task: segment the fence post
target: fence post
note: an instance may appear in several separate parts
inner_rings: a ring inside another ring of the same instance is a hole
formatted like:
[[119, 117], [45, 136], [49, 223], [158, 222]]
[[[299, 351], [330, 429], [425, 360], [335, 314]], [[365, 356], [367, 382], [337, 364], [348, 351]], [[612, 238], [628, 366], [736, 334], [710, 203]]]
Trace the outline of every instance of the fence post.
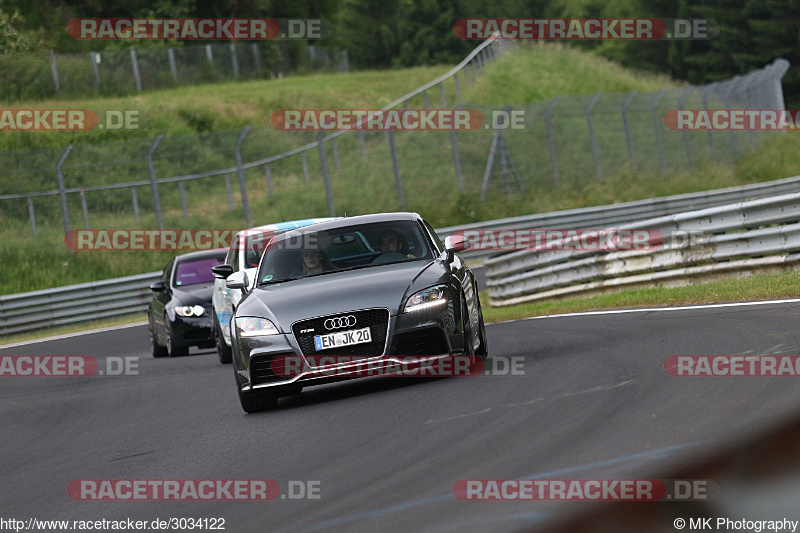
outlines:
[[553, 175], [553, 181], [556, 186], [560, 183], [560, 175], [557, 158], [555, 142], [552, 121], [552, 114], [557, 104], [561, 97], [555, 97], [548, 105], [545, 111], [544, 117], [546, 132], [548, 143], [548, 147]]
[[651, 102], [650, 109], [654, 130], [660, 165], [660, 171], [663, 176], [666, 170], [666, 164], [661, 129], [661, 125], [663, 121], [657, 114], [656, 107], [666, 91], [662, 89], [662, 90], [658, 91]]
[[229, 211], [234, 211], [234, 205], [232, 193], [232, 189], [230, 181], [230, 175], [225, 173], [225, 182], [227, 202]]
[[57, 171], [58, 187], [62, 212], [62, 216], [65, 234], [70, 231], [70, 221], [67, 207], [66, 196], [64, 181], [62, 170], [62, 166], [72, 149], [72, 145], [69, 145], [62, 155], [56, 167]]
[[[231, 42], [229, 45], [231, 55], [232, 67], [234, 72], [234, 76], [237, 78], [239, 77], [240, 73], [237, 54], [236, 55], [236, 50], [235, 43]], [[249, 222], [248, 225], [249, 227]]]
[[459, 81], [458, 77], [458, 73], [456, 72], [453, 77], [455, 86], [456, 101], [456, 105], [461, 103], [461, 95]]
[[93, 52], [89, 53], [91, 63], [93, 68], [94, 75], [95, 81], [94, 79], [95, 90], [99, 89], [100, 83], [101, 83], [99, 70], [97, 60], [99, 57], [99, 53]]
[[339, 150], [338, 149], [338, 144], [337, 139], [335, 136], [332, 140], [332, 146], [335, 164], [337, 171], [337, 172], [341, 170]]
[[404, 192], [397, 159], [394, 140], [393, 131], [390, 130], [386, 132], [392, 161], [393, 172], [396, 184], [400, 209], [405, 210], [406, 208]]
[[160, 134], [155, 140], [148, 153], [147, 160], [150, 177], [151, 188], [153, 197], [158, 228], [163, 230], [163, 222], [160, 202], [155, 173], [153, 162], [153, 154], [164, 136]]
[[137, 91], [141, 91], [142, 89], [141, 79], [139, 70], [137, 57], [135, 49], [131, 49], [130, 52], [131, 61], [132, 65], [132, 69], [135, 80], [136, 86]]
[[304, 175], [304, 179], [305, 183], [309, 183], [310, 179], [307, 158], [305, 150], [301, 155], [302, 166]]
[[253, 55], [254, 63], [256, 70], [256, 74], [258, 78], [262, 78], [262, 68], [259, 50], [257, 43], [251, 43], [251, 50]]
[[174, 50], [171, 46], [168, 49], [168, 57], [170, 69], [174, 83], [177, 84], [178, 82], [177, 75], [177, 71]]
[[30, 222], [31, 224], [33, 235], [35, 235], [38, 233], [37, 228], [35, 216], [34, 205], [31, 197], [28, 197], [27, 200], [28, 209]]
[[[688, 131], [685, 130], [681, 132], [687, 158], [687, 160], [690, 169], [694, 168], [694, 164], [690, 141]], [[690, 93], [694, 88], [690, 86], [683, 90], [678, 100], [678, 110], [684, 110], [684, 104]]]
[[625, 100], [621, 108], [621, 114], [622, 118], [628, 157], [631, 164], [633, 161], [632, 138], [631, 140], [630, 130], [627, 118], [627, 110], [630, 104], [637, 94], [637, 91], [633, 91]]
[[602, 170], [599, 158], [597, 142], [593, 126], [592, 113], [593, 108], [603, 93], [596, 93], [588, 105], [585, 111], [587, 119], [588, 132], [589, 134], [591, 151], [595, 166], [598, 179], [602, 179]]
[[489, 154], [487, 161], [481, 186], [481, 191], [479, 199], [480, 203], [484, 201], [488, 188], [489, 180], [494, 161], [495, 154], [500, 134], [500, 130], [495, 127], [494, 131]]
[[[712, 131], [710, 128], [707, 133], [708, 133], [709, 149], [710, 149], [711, 157], [712, 162], [716, 162], [717, 158], [713, 138]], [[708, 92], [717, 84], [712, 84], [705, 87], [702, 91], [702, 97], [704, 109], [707, 113], [709, 109], [708, 102]]]
[[267, 187], [268, 196], [272, 196], [274, 193], [272, 178], [270, 166], [267, 163], [265, 166], [265, 173], [266, 177]]
[[88, 210], [85, 194], [85, 188], [82, 188], [80, 194], [83, 214], [84, 220], [85, 229], [90, 229]]
[[323, 178], [326, 195], [330, 216], [335, 217], [335, 212], [333, 195], [330, 182], [330, 179], [324, 144], [324, 133], [320, 130], [317, 134], [317, 142], [319, 155], [323, 174]]
[[237, 168], [240, 190], [245, 217], [248, 227], [252, 226], [248, 198], [246, 190], [246, 186], [243, 166], [241, 154], [241, 144], [251, 129], [249, 126], [244, 128], [243, 132], [236, 141], [235, 152]]
[[188, 218], [188, 210], [186, 198], [184, 182], [178, 182], [179, 194], [181, 204], [182, 212], [182, 218]]
[[442, 105], [443, 109], [447, 107], [446, 94], [445, 96], [444, 86], [443, 82], [439, 83], [439, 87]]
[[214, 63], [213, 56], [213, 52], [210, 44], [206, 44], [205, 47], [206, 55], [208, 62], [212, 64]]
[[366, 159], [367, 155], [365, 143], [365, 136], [364, 131], [363, 129], [359, 129], [358, 138], [359, 136], [359, 145], [362, 157], [362, 159]]
[[140, 217], [138, 199], [137, 191], [136, 191], [135, 187], [131, 187], [132, 199], [132, 201], [135, 217], [138, 223]]
[[427, 91], [423, 91], [424, 107], [424, 109], [428, 109], [430, 108], [429, 103], [429, 99]]
[[50, 61], [51, 73], [53, 78], [55, 91], [57, 93], [60, 89], [60, 83], [58, 70], [56, 56], [51, 50], [51, 52], [49, 57]]

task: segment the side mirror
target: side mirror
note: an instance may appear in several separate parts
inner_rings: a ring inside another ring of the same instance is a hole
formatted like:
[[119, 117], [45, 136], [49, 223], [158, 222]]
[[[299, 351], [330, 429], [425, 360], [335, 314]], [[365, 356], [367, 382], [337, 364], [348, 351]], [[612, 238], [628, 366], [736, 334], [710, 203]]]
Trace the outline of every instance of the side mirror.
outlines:
[[249, 291], [249, 282], [247, 274], [243, 271], [239, 271], [232, 274], [226, 279], [226, 284], [227, 288], [234, 289], [239, 289], [245, 292]]
[[166, 292], [167, 288], [165, 284], [162, 280], [158, 280], [160, 281], [153, 282], [149, 287], [151, 291], [156, 292]]
[[467, 250], [471, 245], [464, 235], [452, 235], [445, 238], [445, 250], [447, 254], [448, 263], [453, 261], [455, 252], [459, 252]]
[[215, 278], [222, 279], [227, 279], [233, 272], [233, 266], [226, 264], [216, 265], [211, 268], [213, 274]]

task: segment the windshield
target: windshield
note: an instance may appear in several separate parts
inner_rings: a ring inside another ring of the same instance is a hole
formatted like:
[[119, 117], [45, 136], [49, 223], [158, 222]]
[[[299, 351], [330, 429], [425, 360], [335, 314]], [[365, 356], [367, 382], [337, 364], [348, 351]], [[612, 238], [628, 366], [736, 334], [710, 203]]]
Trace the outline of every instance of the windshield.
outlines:
[[223, 263], [225, 259], [225, 255], [223, 254], [218, 257], [210, 257], [194, 260], [190, 260], [179, 262], [176, 266], [174, 278], [174, 286], [179, 287], [207, 283], [212, 283], [214, 280], [214, 276], [211, 270], [212, 267]]
[[308, 230], [289, 234], [271, 243], [263, 259], [258, 276], [260, 284], [275, 283], [304, 277], [360, 268], [368, 268], [384, 264], [424, 260], [431, 260], [434, 256], [431, 246], [421, 228], [415, 221], [389, 221], [321, 231]]

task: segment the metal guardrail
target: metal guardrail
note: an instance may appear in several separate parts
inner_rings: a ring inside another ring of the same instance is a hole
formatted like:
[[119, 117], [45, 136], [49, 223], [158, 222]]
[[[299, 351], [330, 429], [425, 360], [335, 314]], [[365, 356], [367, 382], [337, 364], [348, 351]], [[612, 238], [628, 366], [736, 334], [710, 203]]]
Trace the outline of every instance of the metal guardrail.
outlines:
[[684, 285], [701, 277], [746, 274], [767, 269], [773, 270], [796, 266], [800, 258], [800, 245], [800, 192], [778, 196], [664, 216], [621, 225], [618, 229], [645, 229], [657, 232], [657, 241], [651, 241], [647, 249], [616, 251], [581, 249], [574, 240], [565, 240], [560, 249], [543, 251], [535, 250], [518, 251], [486, 261], [490, 303], [498, 307], [568, 295], [591, 295], [623, 289], [636, 288], [655, 284]]
[[149, 284], [159, 279], [161, 271], [124, 277], [71, 285], [55, 288], [15, 294], [0, 297], [0, 335], [19, 333], [54, 326], [72, 324], [143, 312], [151, 298]]
[[[438, 229], [437, 234], [443, 239], [456, 231], [470, 230], [511, 229], [608, 228], [624, 223], [633, 228], [645, 227], [666, 231], [675, 229], [687, 230], [686, 224], [680, 225], [691, 213], [653, 219], [654, 214], [668, 215], [705, 207], [707, 212], [722, 213], [707, 208], [765, 196], [773, 196], [800, 188], [800, 176], [770, 182], [638, 201], [495, 220]], [[633, 262], [650, 261], [650, 269], [660, 268], [661, 263], [655, 262], [646, 254], [641, 258], [632, 252], [629, 256], [609, 254], [603, 262], [599, 253], [593, 258], [591, 252], [582, 255], [553, 252], [514, 252], [487, 261], [491, 299], [497, 306], [562, 294], [588, 292], [624, 282], [630, 286], [639, 280], [610, 277], [630, 268], [633, 274]], [[150, 298], [149, 284], [159, 278], [159, 272], [138, 275], [17, 294], [0, 296], [0, 336], [51, 326], [84, 322], [144, 311]], [[688, 250], [681, 252], [688, 257], [720, 262], [729, 248], [743, 246], [744, 233], [716, 236], [704, 244], [717, 247], [715, 252]], [[800, 207], [776, 206], [770, 197], [760, 204], [765, 211], [758, 217], [750, 211], [747, 224], [763, 225], [777, 221], [779, 216], [800, 219]], [[793, 226], [788, 234], [786, 228], [775, 234], [748, 232], [748, 239], [770, 239], [777, 246], [776, 239], [791, 237], [793, 247], [796, 235]], [[591, 272], [599, 278], [605, 276], [603, 283], [595, 281], [595, 285], [568, 289], [571, 284], [590, 283], [582, 277], [591, 264], [603, 264], [605, 271], [596, 266]], [[729, 218], [730, 226], [719, 226], [716, 231], [730, 231], [745, 223], [744, 218]], [[551, 285], [544, 285], [542, 280], [534, 281], [539, 269], [550, 268]], [[497, 252], [464, 252], [468, 259], [480, 258]], [[514, 294], [512, 282], [525, 285], [526, 295]], [[749, 253], [768, 253], [752, 244]], [[665, 273], [656, 273], [648, 282], [664, 278]], [[705, 267], [693, 267], [696, 276]], [[736, 204], [729, 213], [736, 213], [740, 204]], [[782, 212], [778, 215], [769, 214], [776, 209]], [[553, 290], [562, 292], [542, 295]], [[764, 260], [753, 260], [752, 266]]]

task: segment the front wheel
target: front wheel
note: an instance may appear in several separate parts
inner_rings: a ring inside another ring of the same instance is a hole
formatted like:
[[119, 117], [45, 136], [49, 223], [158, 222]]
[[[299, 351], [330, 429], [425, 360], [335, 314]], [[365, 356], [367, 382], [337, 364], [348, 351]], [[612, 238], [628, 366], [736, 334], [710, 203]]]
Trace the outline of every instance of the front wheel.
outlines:
[[151, 316], [148, 316], [148, 328], [151, 353], [154, 358], [159, 358], [168, 355], [167, 348], [159, 344], [156, 331], [154, 322]]
[[171, 324], [165, 315], [165, 323], [167, 351], [169, 356], [172, 357], [184, 356], [188, 354], [188, 348], [189, 347], [177, 344], [172, 329]]
[[479, 297], [476, 290], [476, 300], [478, 308], [479, 320], [479, 337], [480, 343], [478, 349], [474, 352], [477, 356], [484, 360], [488, 359], [488, 346], [486, 338], [485, 324]]
[[214, 314], [214, 333], [215, 341], [219, 362], [222, 364], [230, 364], [232, 361], [232, 348], [226, 344], [215, 312]]

